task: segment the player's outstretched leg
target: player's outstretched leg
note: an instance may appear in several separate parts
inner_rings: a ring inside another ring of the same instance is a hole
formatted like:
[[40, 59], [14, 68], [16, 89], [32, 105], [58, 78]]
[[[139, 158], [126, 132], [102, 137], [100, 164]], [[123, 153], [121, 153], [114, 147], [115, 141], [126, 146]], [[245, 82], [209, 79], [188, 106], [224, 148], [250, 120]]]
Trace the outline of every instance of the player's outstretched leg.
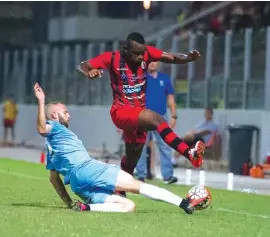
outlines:
[[144, 183], [138, 180], [136, 180], [129, 174], [121, 170], [120, 170], [116, 183], [116, 190], [119, 191], [123, 191], [141, 194], [153, 200], [166, 202], [179, 207], [183, 209], [186, 213], [191, 214], [192, 214], [196, 206], [200, 205], [201, 203], [205, 201], [206, 198], [199, 200], [195, 201], [191, 201], [187, 199], [184, 199], [166, 190], [167, 189], [160, 188], [156, 186]]
[[142, 130], [151, 131], [156, 129], [160, 136], [165, 142], [167, 144], [172, 148], [189, 159], [193, 166], [198, 167], [202, 166], [203, 160], [203, 155], [205, 150], [205, 146], [203, 142], [200, 141], [196, 143], [195, 148], [191, 149], [190, 149], [188, 145], [174, 133], [168, 124], [163, 117], [156, 113], [148, 109], [143, 109], [145, 110], [142, 110], [139, 116], [139, 128]]
[[74, 201], [74, 208], [72, 208], [76, 211], [85, 211], [104, 212], [134, 212], [135, 210], [135, 203], [127, 198], [121, 197], [117, 195], [109, 195], [106, 199], [104, 203], [92, 204], [87, 204], [77, 200]]

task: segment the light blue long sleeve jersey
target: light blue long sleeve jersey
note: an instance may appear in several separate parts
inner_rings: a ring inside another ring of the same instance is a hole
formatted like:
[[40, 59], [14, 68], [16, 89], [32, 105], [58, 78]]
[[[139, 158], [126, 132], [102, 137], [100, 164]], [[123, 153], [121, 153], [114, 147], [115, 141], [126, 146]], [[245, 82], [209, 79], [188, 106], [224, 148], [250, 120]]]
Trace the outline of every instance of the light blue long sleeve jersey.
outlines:
[[53, 127], [50, 132], [46, 137], [47, 155], [47, 164], [46, 168], [49, 170], [55, 170], [60, 173], [64, 176], [64, 183], [69, 185], [71, 173], [75, 171], [87, 163], [91, 162], [92, 158], [89, 155], [81, 141], [74, 133], [58, 122], [52, 121], [45, 122]]
[[85, 148], [81, 141], [74, 133], [58, 122], [52, 121], [45, 122], [53, 127], [50, 132], [46, 137], [46, 143], [48, 151], [47, 158], [47, 164], [46, 168], [49, 170], [55, 170], [64, 176], [64, 184], [70, 184], [72, 191], [86, 202], [89, 203], [104, 203], [108, 197], [108, 196], [113, 194], [115, 189], [118, 175], [120, 171], [120, 167], [102, 162], [91, 158]]

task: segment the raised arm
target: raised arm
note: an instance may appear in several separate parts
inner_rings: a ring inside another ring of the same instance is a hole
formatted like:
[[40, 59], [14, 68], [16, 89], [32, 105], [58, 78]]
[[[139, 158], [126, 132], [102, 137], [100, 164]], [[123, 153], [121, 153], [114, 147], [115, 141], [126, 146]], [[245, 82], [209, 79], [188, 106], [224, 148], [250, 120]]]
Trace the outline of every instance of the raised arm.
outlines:
[[67, 192], [65, 187], [60, 177], [58, 172], [53, 170], [51, 170], [50, 173], [50, 181], [54, 187], [59, 196], [64, 202], [67, 206], [68, 208], [72, 208], [73, 201], [72, 200]]
[[179, 64], [183, 64], [197, 60], [201, 55], [200, 54], [197, 50], [190, 51], [186, 56], [186, 54], [178, 53], [173, 53], [163, 52], [163, 51], [152, 46], [147, 46], [147, 49], [150, 54], [152, 61], [159, 61], [164, 63]]
[[94, 79], [98, 77], [101, 77], [103, 73], [104, 72], [99, 69], [108, 69], [109, 66], [111, 62], [112, 53], [110, 52], [105, 52], [105, 53], [98, 55], [98, 56], [91, 59], [90, 60], [81, 62], [77, 67], [76, 70], [78, 73], [91, 79]]
[[194, 51], [190, 51], [187, 55], [185, 54], [179, 53], [179, 54], [163, 52], [161, 56], [159, 61], [163, 62], [164, 63], [179, 64], [183, 64], [197, 60], [201, 55], [200, 54], [197, 50], [192, 50]]
[[88, 61], [83, 61], [76, 67], [76, 71], [80, 74], [84, 76], [89, 77], [89, 73], [88, 75], [89, 71], [91, 71], [93, 69], [91, 65], [90, 65]]
[[37, 129], [40, 134], [40, 135], [45, 136], [50, 132], [52, 128], [51, 125], [46, 124], [45, 107], [45, 95], [42, 89], [37, 82], [34, 86], [34, 92], [36, 97], [38, 101], [38, 108], [37, 125]]

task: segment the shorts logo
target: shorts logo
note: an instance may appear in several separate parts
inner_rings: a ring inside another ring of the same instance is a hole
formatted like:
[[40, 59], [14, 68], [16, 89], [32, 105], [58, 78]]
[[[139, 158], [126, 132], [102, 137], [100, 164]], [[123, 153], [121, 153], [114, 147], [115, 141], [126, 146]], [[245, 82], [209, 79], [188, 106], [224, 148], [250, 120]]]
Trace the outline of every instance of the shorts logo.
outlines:
[[142, 60], [141, 67], [142, 69], [146, 69], [146, 63], [143, 61]]

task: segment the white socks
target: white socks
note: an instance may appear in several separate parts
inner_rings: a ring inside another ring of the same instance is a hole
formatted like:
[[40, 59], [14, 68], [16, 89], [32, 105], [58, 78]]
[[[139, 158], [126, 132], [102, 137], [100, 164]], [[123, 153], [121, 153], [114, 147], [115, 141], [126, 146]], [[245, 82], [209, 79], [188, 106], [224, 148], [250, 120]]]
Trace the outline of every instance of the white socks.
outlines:
[[139, 193], [151, 199], [159, 201], [163, 201], [174, 205], [179, 206], [183, 199], [180, 197], [162, 188], [160, 188], [156, 186], [144, 183], [143, 183], [141, 187]]
[[104, 203], [102, 204], [88, 204], [90, 207], [90, 211], [99, 212], [127, 212], [127, 208], [122, 204], [118, 203]]
[[[156, 186], [144, 183], [143, 183], [140, 188], [139, 193], [149, 198], [157, 201], [161, 201], [172, 204], [179, 207], [183, 199], [180, 197], [166, 190], [167, 189], [160, 188]], [[127, 212], [132, 211], [131, 208], [123, 204], [119, 203], [105, 203], [101, 204], [88, 204], [90, 208], [90, 211], [99, 212]]]

